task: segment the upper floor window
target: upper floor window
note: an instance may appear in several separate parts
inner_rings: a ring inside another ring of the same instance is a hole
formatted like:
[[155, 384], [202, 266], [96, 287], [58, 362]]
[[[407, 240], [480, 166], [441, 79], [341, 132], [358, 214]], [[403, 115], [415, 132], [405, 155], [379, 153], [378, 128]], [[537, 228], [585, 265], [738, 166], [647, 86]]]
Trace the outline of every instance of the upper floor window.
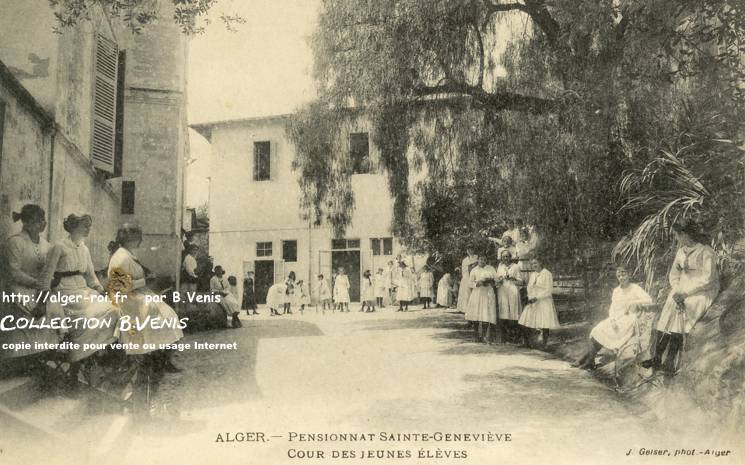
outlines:
[[352, 166], [352, 174], [365, 174], [370, 172], [370, 161], [369, 146], [368, 133], [352, 133], [350, 136], [350, 155]]
[[271, 166], [270, 141], [259, 141], [254, 143], [254, 181], [261, 181], [270, 180]]
[[272, 257], [272, 242], [256, 242], [256, 257]]
[[393, 245], [392, 238], [371, 238], [371, 247], [373, 255], [377, 256], [382, 255], [392, 255], [392, 251]]
[[297, 240], [286, 240], [282, 242], [282, 259], [286, 262], [297, 262]]

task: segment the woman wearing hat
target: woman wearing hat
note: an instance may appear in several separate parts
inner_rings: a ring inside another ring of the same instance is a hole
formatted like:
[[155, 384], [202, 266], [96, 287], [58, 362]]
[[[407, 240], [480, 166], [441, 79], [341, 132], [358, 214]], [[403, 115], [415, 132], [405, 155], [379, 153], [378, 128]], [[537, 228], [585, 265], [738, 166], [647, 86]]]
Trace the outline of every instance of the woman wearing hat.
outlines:
[[[656, 345], [653, 358], [644, 362], [643, 366], [647, 368], [662, 369], [668, 374], [674, 374], [676, 359], [683, 345], [685, 335], [689, 333], [695, 324], [711, 305], [718, 294], [720, 286], [716, 252], [710, 247], [702, 243], [697, 228], [691, 223], [675, 223], [671, 229], [679, 247], [669, 273], [670, 292], [664, 305], [655, 330]], [[662, 359], [667, 349], [667, 355], [663, 366]]]

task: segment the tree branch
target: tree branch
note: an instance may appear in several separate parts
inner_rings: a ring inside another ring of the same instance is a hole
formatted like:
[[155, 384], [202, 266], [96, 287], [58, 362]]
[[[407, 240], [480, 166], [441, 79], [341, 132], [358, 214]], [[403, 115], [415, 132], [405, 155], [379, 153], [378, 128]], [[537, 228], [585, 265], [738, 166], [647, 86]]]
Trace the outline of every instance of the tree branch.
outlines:
[[535, 97], [509, 92], [497, 92], [491, 93], [486, 91], [479, 87], [464, 83], [456, 83], [452, 82], [434, 86], [421, 86], [414, 89], [414, 94], [419, 97], [430, 96], [440, 94], [459, 94], [463, 96], [469, 96], [475, 100], [482, 108], [494, 111], [500, 111], [509, 110], [522, 111], [537, 114], [542, 114], [558, 110], [558, 102], [554, 100]]

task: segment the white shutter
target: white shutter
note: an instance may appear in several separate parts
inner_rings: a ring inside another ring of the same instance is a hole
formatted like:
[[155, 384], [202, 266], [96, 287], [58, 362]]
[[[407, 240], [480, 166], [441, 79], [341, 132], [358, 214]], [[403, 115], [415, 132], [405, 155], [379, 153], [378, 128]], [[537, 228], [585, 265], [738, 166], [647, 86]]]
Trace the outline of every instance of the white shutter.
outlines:
[[118, 56], [119, 52], [117, 44], [109, 39], [99, 34], [96, 38], [96, 49], [94, 67], [94, 87], [92, 125], [91, 160], [95, 167], [109, 173], [114, 173], [116, 122], [116, 99], [118, 64]]

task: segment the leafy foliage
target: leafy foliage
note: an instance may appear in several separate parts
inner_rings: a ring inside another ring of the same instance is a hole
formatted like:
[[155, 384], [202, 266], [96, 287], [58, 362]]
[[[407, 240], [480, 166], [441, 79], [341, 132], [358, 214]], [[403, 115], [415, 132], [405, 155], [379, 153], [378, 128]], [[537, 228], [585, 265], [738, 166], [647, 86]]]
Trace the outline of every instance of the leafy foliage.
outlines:
[[[73, 27], [82, 21], [90, 21], [93, 13], [97, 8], [104, 12], [108, 17], [121, 19], [133, 33], [140, 33], [148, 25], [160, 19], [162, 15], [161, 0], [49, 0], [50, 5], [54, 10], [58, 25], [57, 32], [61, 32], [65, 28]], [[173, 20], [185, 34], [200, 34], [204, 32], [206, 25], [211, 24], [207, 13], [214, 8], [219, 0], [169, 0], [172, 4]], [[229, 31], [235, 31], [238, 24], [245, 24], [246, 20], [241, 16], [221, 13], [220, 18]]]
[[[583, 254], [596, 245], [619, 239], [637, 226], [656, 231], [636, 234], [637, 247], [623, 249], [622, 258], [640, 260], [649, 272], [648, 262], [663, 250], [645, 245], [666, 243], [665, 222], [648, 221], [672, 202], [664, 216], [705, 214], [729, 219], [715, 222], [725, 238], [735, 237], [743, 225], [740, 215], [726, 215], [733, 205], [724, 201], [742, 194], [737, 176], [723, 180], [701, 171], [726, 158], [728, 170], [742, 158], [730, 149], [737, 146], [742, 103], [745, 1], [739, 0], [685, 0], [672, 4], [665, 0], [525, 0], [521, 2], [422, 0], [387, 0], [359, 2], [325, 0], [312, 44], [315, 59], [314, 74], [319, 90], [319, 102], [297, 112], [297, 121], [334, 120], [327, 114], [365, 108], [395, 202], [394, 231], [413, 247], [461, 255], [463, 246], [502, 229], [512, 217], [539, 224], [557, 257]], [[333, 169], [346, 155], [330, 142], [343, 128], [323, 125], [314, 131], [311, 123], [306, 130], [289, 132], [299, 152], [294, 166], [300, 171], [304, 206], [313, 207], [340, 232], [350, 221], [349, 170]], [[728, 122], [702, 131], [698, 123], [686, 127], [686, 107], [693, 102], [709, 102], [705, 114]], [[692, 178], [701, 179], [704, 190], [687, 191]], [[732, 141], [725, 151], [719, 139]], [[308, 153], [307, 143], [319, 150]]]

